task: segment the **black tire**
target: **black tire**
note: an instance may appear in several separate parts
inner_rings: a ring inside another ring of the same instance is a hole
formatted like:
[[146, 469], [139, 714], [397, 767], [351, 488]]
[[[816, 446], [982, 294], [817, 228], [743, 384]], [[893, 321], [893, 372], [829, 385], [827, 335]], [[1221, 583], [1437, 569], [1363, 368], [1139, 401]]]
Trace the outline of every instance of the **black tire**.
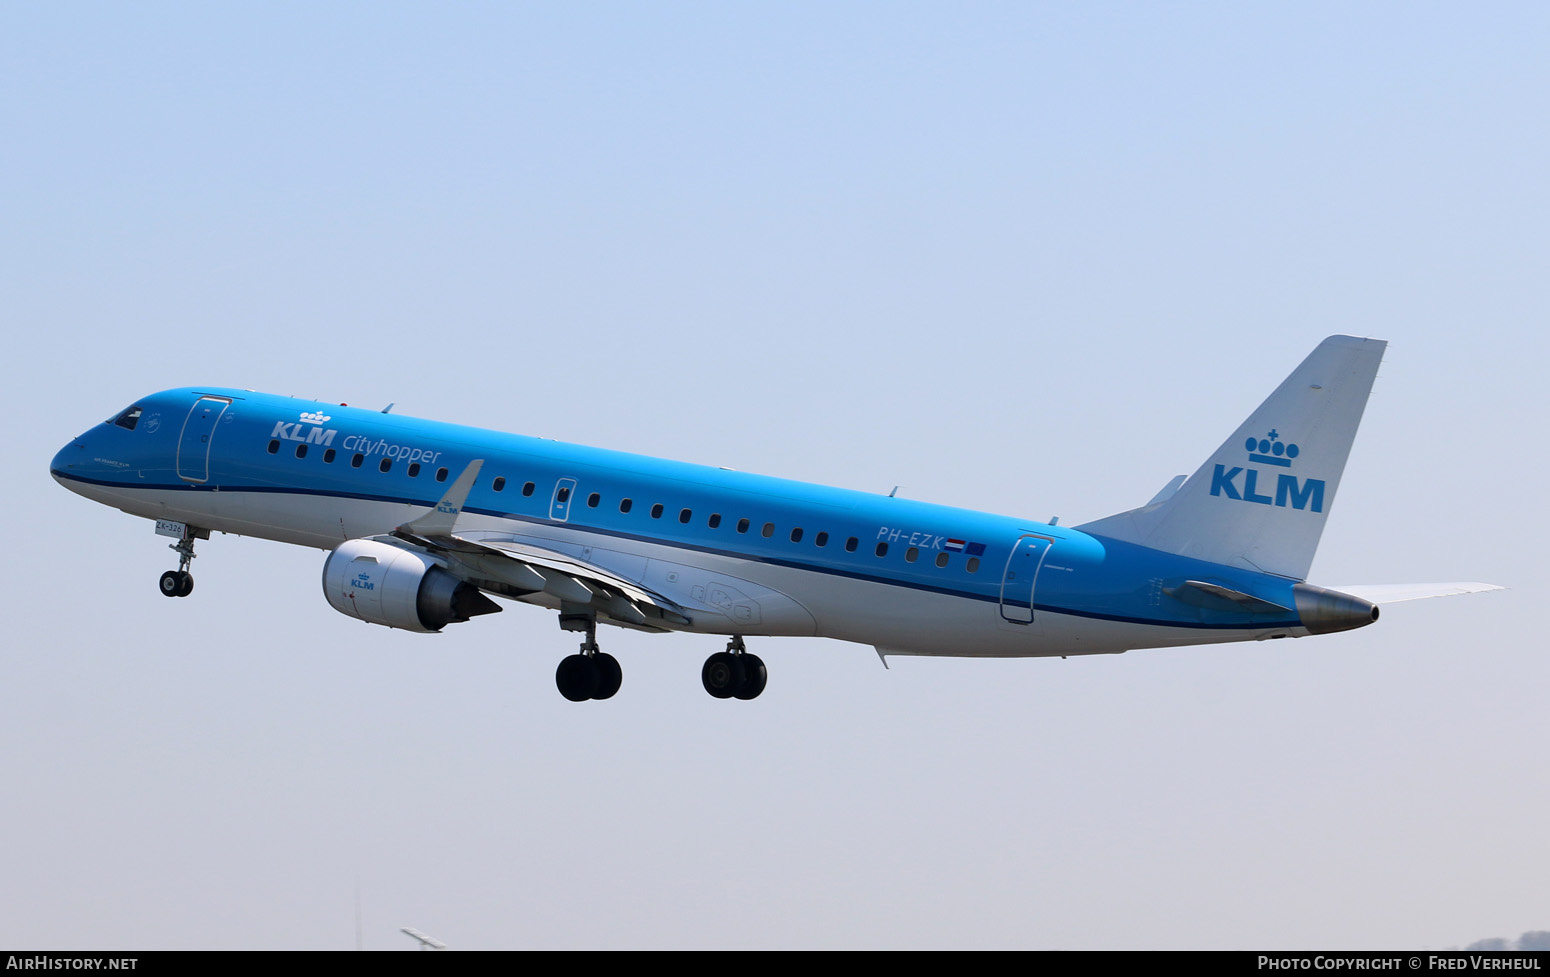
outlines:
[[161, 575], [159, 583], [160, 592], [167, 597], [181, 597], [182, 583], [179, 571], [167, 571]]
[[598, 687], [600, 675], [599, 670], [590, 658], [580, 654], [573, 654], [561, 660], [556, 673], [556, 684], [562, 696], [571, 701], [585, 701], [592, 698]]
[[735, 695], [745, 682], [745, 672], [740, 657], [728, 652], [721, 652], [712, 655], [707, 659], [702, 669], [702, 683], [706, 691], [714, 697], [722, 699], [729, 698]]
[[766, 687], [767, 679], [767, 670], [763, 661], [757, 656], [746, 653], [740, 656], [745, 675], [745, 680], [734, 696], [741, 700], [750, 700], [759, 696]]
[[600, 652], [593, 656], [592, 660], [599, 673], [598, 687], [591, 698], [598, 700], [607, 700], [617, 693], [622, 683], [622, 668], [614, 656]]
[[177, 597], [186, 597], [190, 595], [194, 587], [194, 580], [190, 572], [184, 571], [179, 571], [180, 583]]

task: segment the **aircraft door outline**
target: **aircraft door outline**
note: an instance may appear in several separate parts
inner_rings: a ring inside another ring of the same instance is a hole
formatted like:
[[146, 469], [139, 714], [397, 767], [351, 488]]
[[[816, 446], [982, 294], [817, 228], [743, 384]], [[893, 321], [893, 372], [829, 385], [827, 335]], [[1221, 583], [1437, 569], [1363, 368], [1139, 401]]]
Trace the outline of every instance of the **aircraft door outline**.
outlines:
[[195, 483], [203, 483], [209, 481], [209, 460], [214, 431], [218, 422], [232, 402], [229, 398], [209, 396], [203, 396], [192, 405], [181, 430], [177, 454], [177, 473], [182, 480]]
[[577, 483], [575, 478], [565, 477], [557, 480], [550, 504], [549, 517], [552, 521], [567, 522], [570, 504], [574, 496]]
[[999, 602], [999, 612], [1002, 619], [1013, 624], [1026, 625], [1034, 620], [1034, 596], [1038, 573], [1053, 541], [1050, 537], [1028, 534], [1023, 534], [1013, 547], [1004, 570]]

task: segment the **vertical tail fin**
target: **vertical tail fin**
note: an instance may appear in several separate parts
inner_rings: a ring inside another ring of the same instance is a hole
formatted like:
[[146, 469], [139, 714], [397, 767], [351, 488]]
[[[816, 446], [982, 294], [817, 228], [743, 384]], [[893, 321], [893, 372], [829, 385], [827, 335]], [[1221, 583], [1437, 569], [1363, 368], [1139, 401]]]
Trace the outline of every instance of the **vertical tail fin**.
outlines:
[[1082, 531], [1213, 562], [1262, 571], [1301, 580], [1307, 575], [1386, 345], [1384, 341], [1334, 335], [1324, 340], [1182, 486], [1144, 506], [1076, 527]]

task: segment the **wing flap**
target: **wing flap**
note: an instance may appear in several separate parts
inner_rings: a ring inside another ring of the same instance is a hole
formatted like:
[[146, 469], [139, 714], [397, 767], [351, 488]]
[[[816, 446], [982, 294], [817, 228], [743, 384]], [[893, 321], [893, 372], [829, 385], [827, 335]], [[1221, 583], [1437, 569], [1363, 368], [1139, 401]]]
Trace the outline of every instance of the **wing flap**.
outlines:
[[393, 536], [417, 544], [456, 563], [459, 575], [476, 580], [493, 579], [525, 593], [541, 592], [567, 604], [582, 605], [622, 623], [647, 628], [656, 624], [687, 625], [691, 622], [684, 607], [599, 566], [532, 545], [502, 540], [471, 540], [455, 536], [424, 537], [396, 530]]

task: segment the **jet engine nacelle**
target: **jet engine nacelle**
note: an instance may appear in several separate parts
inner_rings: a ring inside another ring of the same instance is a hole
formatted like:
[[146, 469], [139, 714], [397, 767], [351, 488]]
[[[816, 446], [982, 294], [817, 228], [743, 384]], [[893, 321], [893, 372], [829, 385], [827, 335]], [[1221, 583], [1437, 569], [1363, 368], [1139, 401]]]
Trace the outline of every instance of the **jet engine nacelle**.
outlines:
[[474, 616], [496, 612], [502, 609], [473, 586], [455, 577], [425, 553], [369, 538], [344, 542], [329, 555], [323, 568], [322, 583], [326, 599], [338, 612], [372, 623], [425, 633], [436, 632], [448, 624], [466, 621]]

